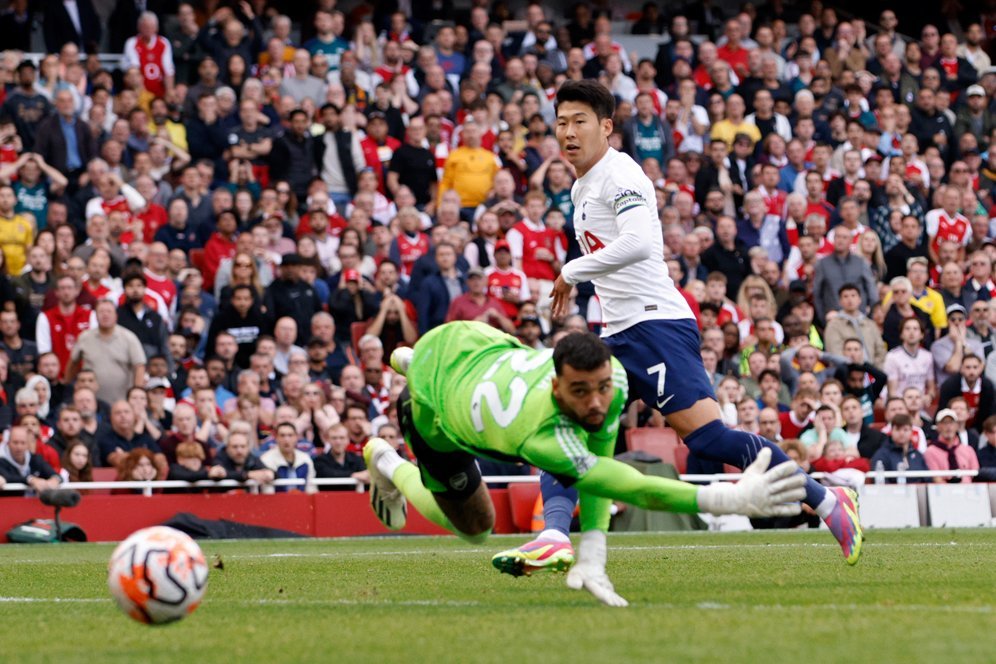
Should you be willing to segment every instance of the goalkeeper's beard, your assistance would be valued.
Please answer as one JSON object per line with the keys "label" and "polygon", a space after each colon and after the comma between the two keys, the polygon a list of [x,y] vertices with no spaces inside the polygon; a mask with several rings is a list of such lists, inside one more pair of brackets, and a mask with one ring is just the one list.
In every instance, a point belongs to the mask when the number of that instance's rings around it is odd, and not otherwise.
{"label": "goalkeeper's beard", "polygon": [[595,409],[590,410],[584,417],[558,398],[557,400],[558,405],[563,413],[578,424],[589,433],[593,433],[601,430],[604,425],[607,412]]}

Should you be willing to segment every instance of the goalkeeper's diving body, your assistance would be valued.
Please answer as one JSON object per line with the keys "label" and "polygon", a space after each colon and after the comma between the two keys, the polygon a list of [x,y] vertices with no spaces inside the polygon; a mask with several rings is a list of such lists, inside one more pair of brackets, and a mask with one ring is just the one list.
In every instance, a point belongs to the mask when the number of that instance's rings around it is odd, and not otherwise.
{"label": "goalkeeper's diving body", "polygon": [[589,333],[575,333],[563,338],[554,350],[537,351],[481,322],[454,322],[432,329],[411,349],[397,349],[392,355],[391,366],[408,377],[408,385],[399,398],[398,416],[403,435],[420,465],[403,460],[386,440],[372,438],[363,449],[371,480],[371,504],[377,517],[389,528],[400,529],[405,524],[409,502],[427,519],[471,542],[481,543],[492,531],[495,511],[474,456],[534,465],[580,493],[582,532],[579,559],[568,574],[568,585],[588,590],[606,604],[624,606],[605,573],[606,536],[612,499],[651,509],[685,513],[742,514],[753,516],[790,515],[800,513],[805,481],[791,461],[767,470],[770,452],[764,450],[739,483],[701,486],[645,475],[611,457],[628,391],[625,371],[602,340]]}
{"label": "goalkeeper's diving body", "polygon": [[[572,188],[575,233],[584,255],[565,264],[553,287],[553,314],[564,314],[574,284],[591,280],[604,311],[604,340],[625,368],[634,396],[660,411],[694,455],[745,469],[766,449],[774,466],[789,459],[779,447],[757,435],[725,428],[714,392],[701,360],[699,332],[690,309],[667,273],[654,186],[632,158],[609,147],[608,138],[613,129],[614,97],[595,80],[564,81],[557,93],[556,135],[564,156],[575,168],[578,178]],[[577,497],[574,490],[546,475],[541,480],[546,528],[534,542],[496,555],[492,561],[499,570],[517,575],[549,568],[559,571],[573,563],[574,553],[566,534]],[[862,537],[855,492],[842,488],[827,489],[807,476],[804,502],[823,518],[840,545],[847,563],[854,565],[860,556]]]}

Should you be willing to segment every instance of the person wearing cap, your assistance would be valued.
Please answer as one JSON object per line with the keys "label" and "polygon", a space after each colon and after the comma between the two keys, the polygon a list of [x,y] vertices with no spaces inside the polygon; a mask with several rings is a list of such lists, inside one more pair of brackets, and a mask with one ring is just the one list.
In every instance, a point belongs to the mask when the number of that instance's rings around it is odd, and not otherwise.
{"label": "person wearing cap", "polygon": [[966,91],[966,103],[960,106],[956,114],[956,119],[954,127],[955,135],[972,134],[976,139],[979,146],[987,143],[992,131],[996,126],[996,117],[988,108],[989,99],[984,88],[980,85],[974,84],[968,87]]}
{"label": "person wearing cap", "polygon": [[979,358],[986,357],[981,341],[967,336],[967,313],[965,307],[958,303],[954,303],[946,308],[948,326],[946,335],[936,340],[931,344],[930,351],[933,357],[935,373],[938,385],[943,386],[946,380],[960,371],[965,357],[973,355]]}
{"label": "person wearing cap", "polygon": [[494,246],[494,265],[489,267],[485,271],[485,275],[489,292],[499,300],[507,317],[514,320],[518,315],[522,303],[530,300],[531,294],[528,279],[524,272],[513,267],[511,249],[509,243],[505,240],[498,240]]}
{"label": "person wearing cap", "polygon": [[378,191],[382,194],[386,194],[385,169],[390,162],[395,151],[402,146],[396,138],[388,135],[388,124],[385,114],[380,111],[373,111],[367,116],[366,137],[360,141],[360,145],[366,165],[374,170],[378,179]]}
{"label": "person wearing cap", "polygon": [[489,293],[488,281],[483,270],[477,266],[468,270],[466,277],[467,291],[451,301],[446,316],[446,322],[461,320],[474,320],[486,323],[511,334],[515,333],[515,326],[512,320],[506,314],[501,301]]}
{"label": "person wearing cap", "polygon": [[[972,446],[962,444],[958,434],[958,422],[956,413],[951,408],[944,408],[938,412],[935,421],[937,437],[929,441],[927,449],[924,453],[924,460],[929,470],[978,470],[979,464],[976,452]],[[933,483],[972,483],[972,477],[965,476],[960,478],[949,478],[941,477],[933,478]]]}
{"label": "person wearing cap", "polygon": [[346,268],[339,274],[338,287],[331,295],[329,299],[329,309],[335,321],[336,329],[349,332],[353,323],[368,321],[375,316],[379,308],[377,295],[368,284],[358,269]]}

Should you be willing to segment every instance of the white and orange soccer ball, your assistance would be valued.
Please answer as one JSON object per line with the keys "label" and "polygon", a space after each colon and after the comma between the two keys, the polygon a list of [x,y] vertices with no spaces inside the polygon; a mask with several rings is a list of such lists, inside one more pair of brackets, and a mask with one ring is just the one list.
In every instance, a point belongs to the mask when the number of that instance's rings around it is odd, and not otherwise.
{"label": "white and orange soccer ball", "polygon": [[161,624],[176,621],[193,612],[201,602],[206,589],[209,569],[201,550],[194,540],[184,533],[166,526],[156,526],[137,531],[120,543],[113,553],[109,563],[108,582],[111,593],[121,610],[137,621],[148,624]]}

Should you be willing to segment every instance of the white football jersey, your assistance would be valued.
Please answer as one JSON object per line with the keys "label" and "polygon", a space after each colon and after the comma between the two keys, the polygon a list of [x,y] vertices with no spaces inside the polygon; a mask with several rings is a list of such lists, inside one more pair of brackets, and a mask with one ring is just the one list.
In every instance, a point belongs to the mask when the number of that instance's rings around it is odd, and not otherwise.
{"label": "white football jersey", "polygon": [[650,180],[631,157],[611,148],[592,169],[574,183],[571,195],[575,206],[574,223],[576,237],[585,255],[566,264],[561,272],[567,282],[573,284],[589,280],[593,282],[602,307],[605,324],[603,334],[614,334],[642,321],[660,319],[687,319],[694,317],[685,299],[676,289],[664,261],[663,240],[657,209],[655,190]]}

